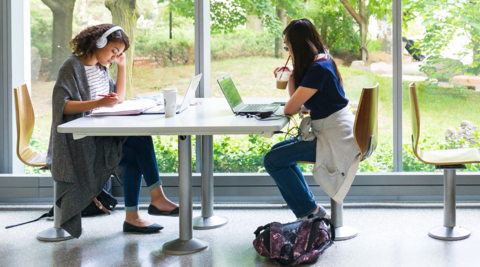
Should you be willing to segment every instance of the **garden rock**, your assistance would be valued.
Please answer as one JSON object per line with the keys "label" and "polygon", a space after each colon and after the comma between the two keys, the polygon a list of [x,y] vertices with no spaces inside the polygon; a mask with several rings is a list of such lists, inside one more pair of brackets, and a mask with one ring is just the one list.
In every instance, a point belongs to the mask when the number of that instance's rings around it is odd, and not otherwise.
{"label": "garden rock", "polygon": [[370,66],[371,72],[377,75],[391,75],[393,71],[392,65],[388,64],[384,62],[380,62],[376,63],[372,63]]}
{"label": "garden rock", "polygon": [[474,123],[470,121],[465,120],[461,122],[461,125],[458,131],[454,128],[449,128],[445,131],[445,135],[446,141],[452,142],[464,140],[467,141],[463,144],[461,144],[461,147],[464,147],[477,144],[480,141],[476,138],[475,131],[479,130],[479,128],[475,127]]}
{"label": "garden rock", "polygon": [[364,62],[360,60],[356,60],[358,61],[353,61],[351,64],[350,68],[364,72],[365,72],[365,62]]}
{"label": "garden rock", "polygon": [[38,47],[32,46],[31,47],[31,82],[34,83],[38,81],[39,74],[41,66],[41,58]]}
{"label": "garden rock", "polygon": [[455,128],[451,127],[449,129],[448,127],[446,131],[445,132],[445,139],[448,141],[452,140],[456,138],[457,130]]}

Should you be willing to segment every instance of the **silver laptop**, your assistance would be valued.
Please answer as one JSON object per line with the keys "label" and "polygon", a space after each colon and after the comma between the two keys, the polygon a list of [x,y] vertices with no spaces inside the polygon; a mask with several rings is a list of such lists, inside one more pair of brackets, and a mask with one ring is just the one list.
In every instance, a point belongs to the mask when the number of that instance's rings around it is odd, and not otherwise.
{"label": "silver laptop", "polygon": [[[190,105],[191,100],[195,97],[195,93],[198,87],[200,81],[202,77],[202,74],[200,74],[192,78],[185,96],[183,100],[182,104],[176,106],[176,113],[178,114],[183,111],[187,109]],[[159,105],[145,111],[141,113],[144,114],[165,114],[165,110],[163,105]]]}
{"label": "silver laptop", "polygon": [[236,114],[253,114],[263,116],[268,116],[274,113],[281,105],[276,103],[266,104],[245,104],[242,99],[236,88],[230,75],[228,75],[217,80],[232,110]]}

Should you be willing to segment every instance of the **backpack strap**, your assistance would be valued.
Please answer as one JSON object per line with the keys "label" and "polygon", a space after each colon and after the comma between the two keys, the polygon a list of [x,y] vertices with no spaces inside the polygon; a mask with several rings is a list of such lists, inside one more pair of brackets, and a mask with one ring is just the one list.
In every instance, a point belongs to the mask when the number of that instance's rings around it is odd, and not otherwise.
{"label": "backpack strap", "polygon": [[271,226],[269,225],[272,223],[268,223],[270,224],[267,224],[263,226],[259,226],[255,232],[254,233],[256,238],[257,238],[261,231]]}
{"label": "backpack strap", "polygon": [[335,227],[333,223],[332,223],[330,219],[322,218],[315,218],[318,219],[321,221],[324,221],[326,225],[326,226],[330,226],[330,230],[331,234],[330,233],[330,238],[332,241],[335,240]]}

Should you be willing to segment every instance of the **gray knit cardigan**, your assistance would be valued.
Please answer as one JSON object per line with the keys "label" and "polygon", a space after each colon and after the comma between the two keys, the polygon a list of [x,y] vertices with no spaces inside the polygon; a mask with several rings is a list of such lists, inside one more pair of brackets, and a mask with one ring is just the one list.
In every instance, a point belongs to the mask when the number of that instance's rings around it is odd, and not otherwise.
{"label": "gray knit cardigan", "polygon": [[[123,156],[122,147],[126,137],[87,137],[74,141],[72,134],[57,133],[57,127],[61,124],[86,116],[91,112],[72,115],[63,115],[65,104],[70,100],[77,101],[86,101],[91,100],[90,91],[84,64],[77,56],[71,55],[60,67],[52,97],[52,118],[51,133],[47,157],[47,164],[57,185],[55,202],[61,209],[60,226],[74,237],[79,238],[82,232],[81,221],[81,212],[101,191],[104,185],[114,171]],[[116,92],[116,85],[109,75],[110,92]]]}

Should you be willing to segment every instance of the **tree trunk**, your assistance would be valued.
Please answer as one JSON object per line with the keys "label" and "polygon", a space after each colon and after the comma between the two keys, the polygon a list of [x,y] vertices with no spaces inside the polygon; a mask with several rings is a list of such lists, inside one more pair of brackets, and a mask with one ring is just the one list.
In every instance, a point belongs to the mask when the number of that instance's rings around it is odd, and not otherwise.
{"label": "tree trunk", "polygon": [[328,35],[327,31],[327,29],[328,31],[327,26],[322,25],[320,28],[321,32],[321,38],[324,45],[324,46],[328,47],[327,40],[327,33]]}
{"label": "tree trunk", "polygon": [[43,0],[41,1],[52,10],[53,16],[53,27],[52,50],[52,61],[50,67],[50,74],[46,81],[51,81],[56,80],[59,69],[61,65],[67,58],[71,54],[71,50],[69,46],[69,42],[72,37],[72,33],[73,13],[75,4],[75,0]]}
{"label": "tree trunk", "polygon": [[[118,25],[122,27],[129,38],[130,44],[130,48],[126,52],[126,90],[125,95],[126,99],[132,98],[131,88],[132,90],[132,78],[134,63],[135,40],[136,34],[137,25],[137,21],[140,15],[137,6],[136,0],[105,0],[105,6],[109,9],[112,14],[112,23]],[[116,65],[111,71],[112,77],[116,77]]]}
{"label": "tree trunk", "polygon": [[368,31],[368,16],[366,12],[365,4],[365,0],[358,0],[359,2],[359,12],[360,14],[357,13],[347,0],[340,0],[349,13],[355,20],[358,24],[360,29],[361,41],[361,46],[360,48],[362,56],[362,61],[366,61],[368,52],[366,47],[366,43]]}
{"label": "tree trunk", "polygon": [[361,44],[361,48],[362,61],[366,62],[367,58],[367,47],[366,49],[367,44],[368,24],[367,16],[366,15],[365,0],[359,0],[359,11],[362,22],[360,25]]}
{"label": "tree trunk", "polygon": [[[277,58],[282,58],[283,56],[283,49],[284,45],[283,38],[281,37],[276,37],[275,40],[275,49],[274,56]],[[277,7],[276,6],[276,11],[277,15],[280,20],[280,21],[284,22],[284,15],[285,11],[280,9]]]}

